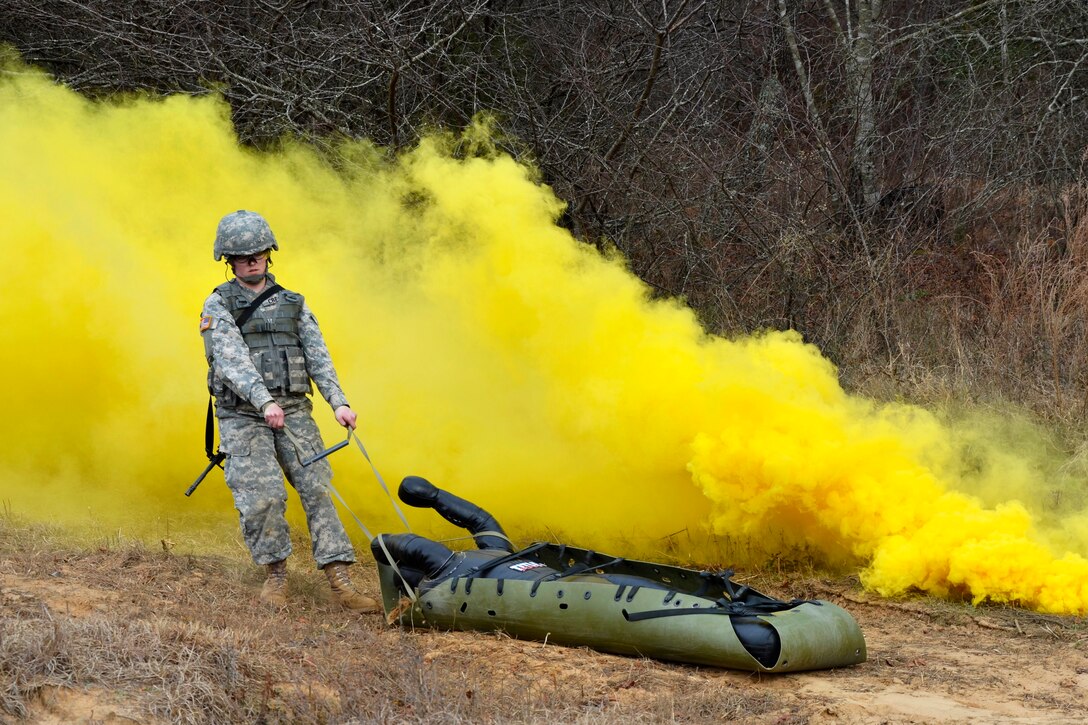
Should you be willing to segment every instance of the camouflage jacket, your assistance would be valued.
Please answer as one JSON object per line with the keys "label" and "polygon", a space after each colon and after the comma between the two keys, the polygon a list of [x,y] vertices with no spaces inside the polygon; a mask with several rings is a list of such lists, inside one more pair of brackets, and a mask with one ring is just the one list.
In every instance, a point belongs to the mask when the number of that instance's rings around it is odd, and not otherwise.
{"label": "camouflage jacket", "polygon": [[[274,399],[251,359],[250,350],[223,299],[216,291],[204,301],[200,327],[209,356],[209,364],[218,377],[254,409],[238,411],[253,413],[259,410]],[[341,387],[328,350],[315,317],[307,305],[303,303],[298,333],[305,358],[306,372],[333,410],[348,403]],[[285,410],[306,404],[306,394],[283,396],[275,401]],[[261,308],[277,305],[280,292],[263,301]],[[257,298],[257,293],[242,287],[243,292],[251,299]],[[275,284],[274,275],[267,274],[268,284]],[[235,279],[230,284],[239,284]]]}

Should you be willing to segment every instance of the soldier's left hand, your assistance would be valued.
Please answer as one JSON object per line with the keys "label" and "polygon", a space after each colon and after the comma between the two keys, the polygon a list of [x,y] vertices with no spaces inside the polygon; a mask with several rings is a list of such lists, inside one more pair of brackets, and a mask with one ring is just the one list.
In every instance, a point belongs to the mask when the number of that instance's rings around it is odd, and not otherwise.
{"label": "soldier's left hand", "polygon": [[341,425],[349,428],[353,430],[356,428],[356,423],[357,415],[347,406],[342,406],[337,408],[334,412],[337,422]]}

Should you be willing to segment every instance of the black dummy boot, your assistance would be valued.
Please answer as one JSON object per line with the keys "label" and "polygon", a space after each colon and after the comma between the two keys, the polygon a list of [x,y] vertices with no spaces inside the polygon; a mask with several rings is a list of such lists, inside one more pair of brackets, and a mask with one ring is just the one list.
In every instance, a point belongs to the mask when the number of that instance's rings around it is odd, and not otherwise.
{"label": "black dummy boot", "polygon": [[[475,542],[480,549],[498,549],[512,553],[515,549],[505,536],[505,532],[494,517],[488,512],[472,503],[438,488],[425,479],[415,476],[408,476],[402,480],[398,492],[400,499],[408,505],[421,508],[432,508],[447,520],[460,527],[465,528],[474,535]],[[495,533],[501,536],[491,536],[486,533]]]}

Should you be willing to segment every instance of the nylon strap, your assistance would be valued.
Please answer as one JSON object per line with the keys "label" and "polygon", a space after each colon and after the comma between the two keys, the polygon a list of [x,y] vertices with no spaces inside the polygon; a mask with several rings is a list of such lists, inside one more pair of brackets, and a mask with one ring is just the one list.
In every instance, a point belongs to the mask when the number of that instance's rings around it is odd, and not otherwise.
{"label": "nylon strap", "polygon": [[236,324],[239,328],[248,321],[264,301],[278,292],[285,289],[277,283],[266,288],[253,300],[245,307],[235,319]]}
{"label": "nylon strap", "polygon": [[[367,448],[362,447],[362,442],[352,429],[348,428],[347,433],[348,440],[353,439],[364,457],[370,465],[378,482],[382,484],[382,488],[400,519],[405,526],[406,531],[411,532],[411,528],[408,524],[408,520],[391,493],[378,469],[367,454]],[[329,488],[351,516],[367,536],[367,541],[374,541],[374,536],[370,531],[355,514],[347,504],[343,497],[333,486],[330,481]],[[287,438],[295,449],[295,455],[300,465],[302,462],[302,452],[306,451],[302,443],[291,429],[284,425],[283,431]],[[496,532],[495,536],[503,536]]]}
{"label": "nylon strap", "polygon": [[304,458],[308,455],[305,448],[297,437],[285,423],[282,429],[295,451],[296,458],[301,466]]}
{"label": "nylon strap", "polygon": [[768,615],[791,609],[805,603],[820,604],[816,601],[795,599],[788,602],[775,601],[767,603],[755,604],[746,604],[738,602],[724,602],[720,600],[715,607],[699,608],[669,609],[636,612],[622,612],[625,619],[632,622],[675,616],[706,615],[744,616]]}
{"label": "nylon strap", "polygon": [[410,599],[415,604],[418,600],[418,595],[411,585],[409,584],[397,565],[395,560],[385,543],[383,534],[379,534],[375,537],[360,519],[352,510],[330,481],[327,485],[330,491],[355,521],[370,543],[377,541],[389,564],[401,581],[404,589]]}
{"label": "nylon strap", "polygon": [[353,518],[368,540],[368,543],[373,541],[375,537],[352,510],[330,481],[327,486],[330,491],[337,499],[344,508]]}
{"label": "nylon strap", "polygon": [[520,558],[529,558],[529,555],[549,545],[544,542],[539,542],[524,549],[510,553],[506,555],[480,564],[472,568],[459,576],[470,580],[486,574],[486,572]]}
{"label": "nylon strap", "polygon": [[374,474],[382,487],[399,517],[404,525],[407,532],[411,532],[410,526],[404,514],[383,478],[369,456],[359,437],[355,435],[353,430],[348,428],[348,438],[353,439],[364,457],[370,465]]}
{"label": "nylon strap", "polygon": [[[404,525],[407,532],[411,532],[411,528],[403,512],[397,503],[386,483],[367,453],[360,439],[354,433],[349,427],[348,432],[348,440],[354,439],[356,444],[370,465],[373,472],[396,512]],[[305,449],[302,443],[286,424],[282,429],[295,450],[296,457],[301,465]],[[369,531],[347,506],[340,494],[329,483],[329,487],[357,522],[369,540],[373,541],[374,537]]]}
{"label": "nylon strap", "polygon": [[484,536],[490,536],[503,539],[509,543],[514,549],[518,549],[517,545],[507,536],[503,532],[486,530],[477,533],[464,536],[455,537],[439,540],[440,543],[454,542],[458,541],[473,540],[477,537]]}
{"label": "nylon strap", "polygon": [[409,584],[397,565],[394,558],[388,549],[385,543],[383,534],[379,534],[376,539],[386,558],[390,566],[401,580],[403,587],[411,601],[415,604],[418,600],[418,595],[414,588]]}
{"label": "nylon strap", "polygon": [[[391,567],[400,579],[406,592],[414,604],[418,599],[418,595],[404,577],[387,547],[381,534],[375,537],[361,520],[352,510],[343,497],[329,480],[327,485],[328,489],[351,516],[364,534],[369,542],[377,541]],[[371,467],[373,472],[408,532],[412,529],[380,473],[370,458],[359,437],[355,435],[352,429],[348,428],[348,440],[354,439],[356,444]],[[297,457],[301,465],[303,448],[301,442],[293,432],[285,424],[283,431],[295,449]],[[496,536],[503,536],[495,532],[486,532]]]}

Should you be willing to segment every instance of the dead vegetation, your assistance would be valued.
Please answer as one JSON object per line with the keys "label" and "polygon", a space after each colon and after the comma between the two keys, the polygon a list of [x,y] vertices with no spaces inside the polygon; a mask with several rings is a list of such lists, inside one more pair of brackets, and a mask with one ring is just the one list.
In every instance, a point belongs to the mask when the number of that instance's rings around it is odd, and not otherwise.
{"label": "dead vegetation", "polygon": [[[408,631],[387,627],[379,616],[361,618],[330,608],[318,576],[301,558],[291,568],[292,606],[285,612],[268,612],[256,605],[260,574],[248,562],[220,556],[175,553],[134,543],[81,547],[67,546],[64,532],[22,522],[6,514],[0,522],[0,719],[35,722],[292,722],[703,722],[723,720],[756,723],[928,721],[933,707],[947,710],[946,721],[1000,722],[1029,717],[1034,722],[1068,722],[1088,704],[1088,632],[1084,620],[1040,615],[1010,607],[978,607],[928,599],[882,600],[860,591],[855,579],[823,576],[809,566],[744,573],[745,581],[774,595],[829,598],[854,612],[869,643],[870,661],[849,669],[771,677],[622,657],[487,634]],[[365,562],[357,574],[365,589],[376,590],[375,570]]]}
{"label": "dead vegetation", "polygon": [[434,129],[464,129],[485,118],[503,150],[531,164],[569,207],[561,222],[585,243],[620,253],[654,292],[683,298],[715,333],[742,334],[765,328],[797,330],[843,368],[847,384],[897,397],[1002,396],[1048,415],[1083,420],[1088,374],[1083,311],[1083,246],[1088,137],[1088,6],[1078,0],[1025,2],[828,0],[722,3],[688,0],[581,3],[538,1],[277,3],[264,1],[8,0],[0,17],[0,42],[71,87],[96,98],[119,92],[223,94],[242,142],[273,148],[283,137],[300,137],[329,150],[345,138],[367,139],[394,154]]}
{"label": "dead vegetation", "polygon": [[[255,602],[259,573],[247,564],[208,556],[178,556],[132,544],[78,551],[64,548],[57,532],[6,519],[0,539],[0,706],[8,716],[35,718],[60,689],[109,693],[141,719],[168,722],[449,722],[579,720],[634,722],[696,717],[699,712],[759,713],[769,705],[765,696],[726,688],[707,689],[698,678],[657,663],[515,641],[496,635],[408,633],[386,627],[381,617],[360,618],[330,608],[316,573],[291,570],[292,608],[282,614],[265,611]],[[371,567],[361,575],[373,589],[374,572]]]}

